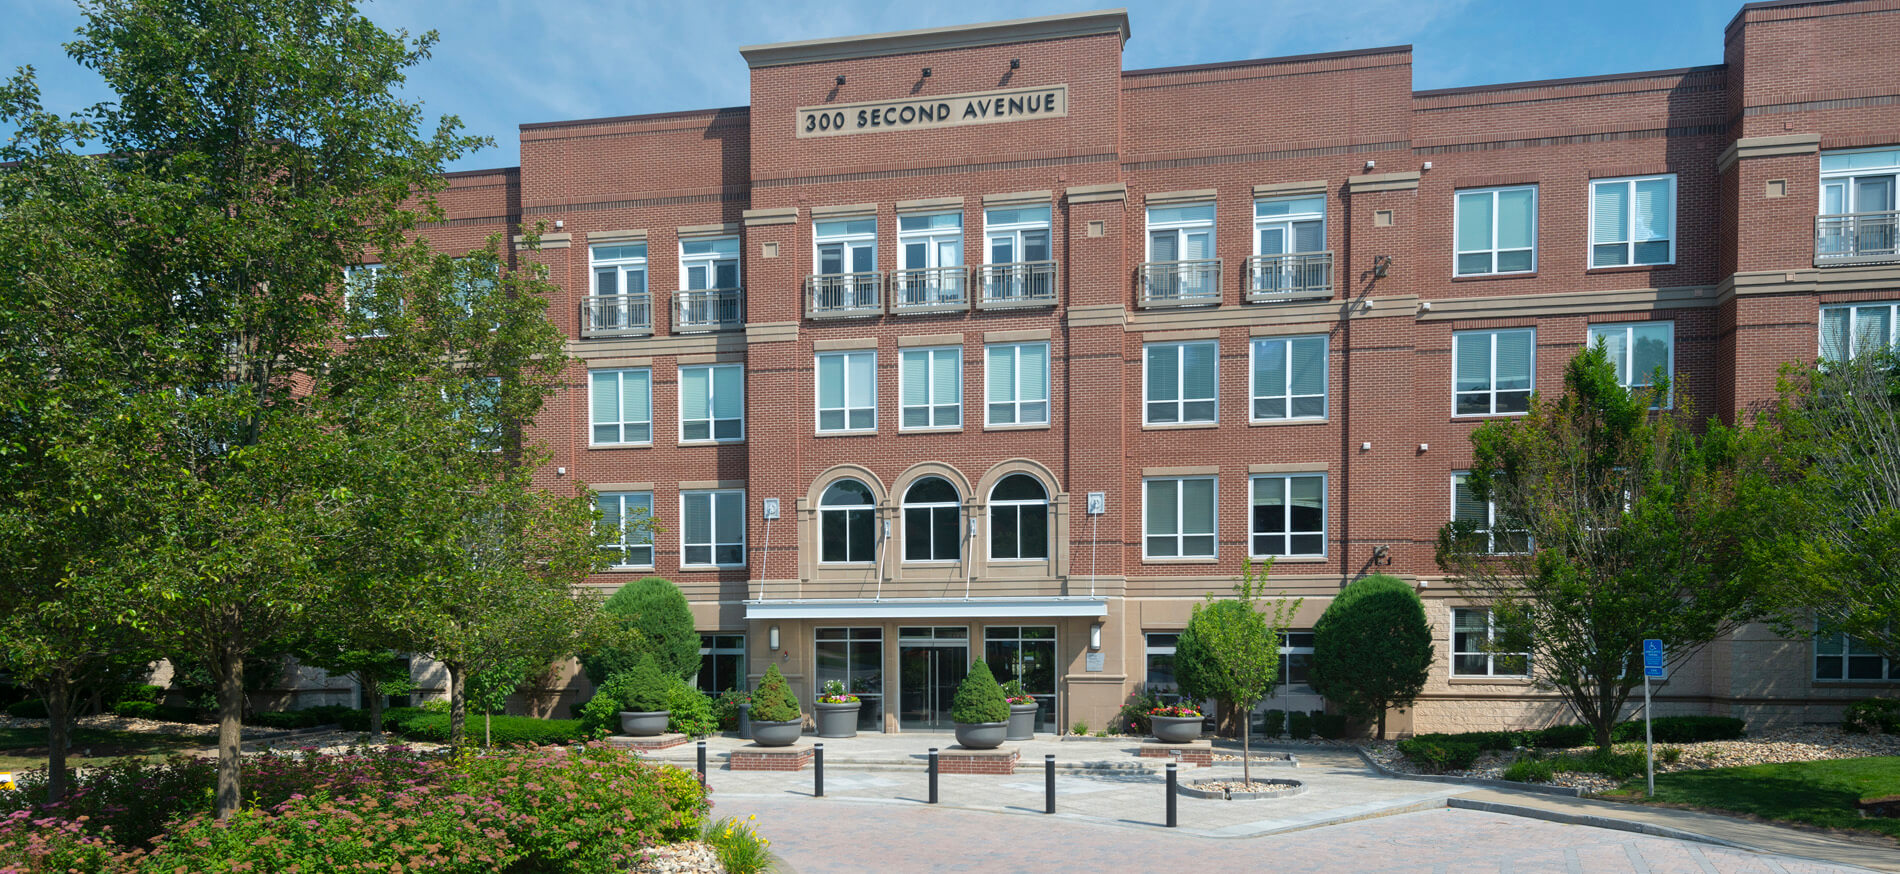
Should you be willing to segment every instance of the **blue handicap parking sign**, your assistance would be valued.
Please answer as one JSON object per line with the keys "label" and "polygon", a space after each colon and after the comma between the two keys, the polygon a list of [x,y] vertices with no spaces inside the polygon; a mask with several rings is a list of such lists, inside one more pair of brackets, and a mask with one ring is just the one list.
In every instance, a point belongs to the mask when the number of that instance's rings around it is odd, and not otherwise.
{"label": "blue handicap parking sign", "polygon": [[1644,664],[1646,668],[1659,668],[1664,665],[1665,657],[1660,639],[1646,639],[1643,644]]}

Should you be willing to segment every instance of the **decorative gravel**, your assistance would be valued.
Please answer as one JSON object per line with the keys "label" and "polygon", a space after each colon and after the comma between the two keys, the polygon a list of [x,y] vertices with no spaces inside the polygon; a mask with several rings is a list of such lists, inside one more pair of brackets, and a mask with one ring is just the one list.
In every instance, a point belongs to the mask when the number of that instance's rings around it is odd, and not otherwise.
{"label": "decorative gravel", "polygon": [[[191,736],[196,735],[217,735],[217,725],[181,723],[106,715],[92,715],[77,720],[78,726],[85,728]],[[0,727],[43,729],[48,727],[49,719],[28,719],[0,716]]]}
{"label": "decorative gravel", "polygon": [[644,858],[629,869],[629,874],[725,874],[725,870],[711,847],[701,842],[688,842],[644,850]]}
{"label": "decorative gravel", "polygon": [[[1257,762],[1285,762],[1290,760],[1290,755],[1282,753],[1255,753],[1250,757],[1250,761]],[[1212,760],[1218,762],[1240,762],[1243,757],[1237,754],[1217,753],[1212,755]]]}

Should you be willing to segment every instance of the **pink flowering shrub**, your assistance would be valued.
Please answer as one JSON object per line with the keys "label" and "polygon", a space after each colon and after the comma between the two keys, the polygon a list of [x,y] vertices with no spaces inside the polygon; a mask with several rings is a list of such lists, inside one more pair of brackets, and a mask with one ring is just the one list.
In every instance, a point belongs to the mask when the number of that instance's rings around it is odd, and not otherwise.
{"label": "pink flowering shrub", "polygon": [[25,811],[16,811],[0,819],[0,874],[40,874],[44,872],[103,872],[113,870],[117,848],[84,830],[82,823],[56,818],[35,818]]}

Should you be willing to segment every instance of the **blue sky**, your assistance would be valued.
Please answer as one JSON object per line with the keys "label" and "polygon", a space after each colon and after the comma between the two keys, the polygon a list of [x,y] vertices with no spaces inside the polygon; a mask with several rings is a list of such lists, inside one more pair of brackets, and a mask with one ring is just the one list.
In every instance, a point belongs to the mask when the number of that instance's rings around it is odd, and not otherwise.
{"label": "blue sky", "polygon": [[[458,114],[471,131],[495,138],[495,147],[464,158],[450,170],[514,165],[520,123],[738,105],[748,102],[747,67],[736,51],[741,45],[959,24],[1100,8],[1113,3],[1087,0],[962,0],[942,5],[851,0],[814,4],[776,0],[563,0],[385,0],[365,5],[369,16],[387,28],[440,32],[434,58],[412,73],[407,90],[434,114]],[[1424,89],[1690,66],[1720,62],[1722,29],[1740,7],[1740,0],[1610,0],[1587,3],[1511,2],[1507,0],[1262,0],[1239,2],[1137,0],[1128,4],[1132,33],[1125,55],[1126,68],[1167,66],[1413,43],[1415,88]],[[0,0],[0,68],[37,67],[48,108],[68,110],[110,98],[96,77],[69,61],[61,48],[81,19],[69,0]]]}

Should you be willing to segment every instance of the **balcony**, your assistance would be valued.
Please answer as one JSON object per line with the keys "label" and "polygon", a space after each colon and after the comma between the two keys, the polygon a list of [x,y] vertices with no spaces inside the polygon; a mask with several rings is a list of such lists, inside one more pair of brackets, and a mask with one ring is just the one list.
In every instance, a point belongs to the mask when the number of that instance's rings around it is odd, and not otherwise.
{"label": "balcony", "polygon": [[1054,306],[1057,302],[1058,286],[1055,260],[985,265],[977,268],[980,296],[976,304],[979,309],[999,309]]}
{"label": "balcony", "polygon": [[649,293],[591,296],[587,297],[581,311],[582,336],[587,338],[648,335],[652,333],[652,317]]}
{"label": "balcony", "polygon": [[1254,256],[1248,260],[1247,300],[1251,302],[1272,302],[1331,298],[1333,294],[1332,283],[1332,268],[1333,256],[1330,252]]}
{"label": "balcony", "polygon": [[1147,308],[1217,305],[1221,302],[1221,282],[1222,262],[1218,259],[1204,260],[1157,262],[1142,263],[1140,270],[1140,307]]}
{"label": "balcony", "polygon": [[1816,245],[1814,261],[1816,266],[1894,262],[1900,260],[1900,210],[1851,214],[1821,215],[1816,218]]}
{"label": "balcony", "polygon": [[900,270],[892,272],[890,280],[891,314],[910,314],[963,311],[969,308],[968,285],[969,273],[965,267],[957,266]]}
{"label": "balcony", "polygon": [[882,315],[881,293],[884,275],[879,271],[855,273],[810,275],[806,281],[806,317],[811,318],[844,318]]}
{"label": "balcony", "polygon": [[683,290],[673,294],[672,329],[675,333],[697,333],[737,329],[743,326],[742,290],[736,289]]}

